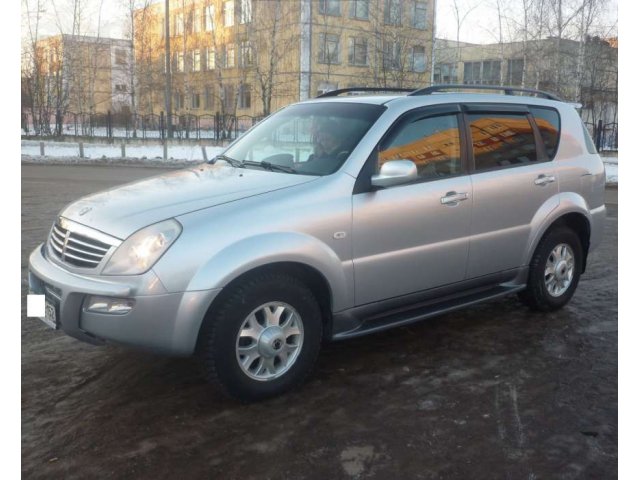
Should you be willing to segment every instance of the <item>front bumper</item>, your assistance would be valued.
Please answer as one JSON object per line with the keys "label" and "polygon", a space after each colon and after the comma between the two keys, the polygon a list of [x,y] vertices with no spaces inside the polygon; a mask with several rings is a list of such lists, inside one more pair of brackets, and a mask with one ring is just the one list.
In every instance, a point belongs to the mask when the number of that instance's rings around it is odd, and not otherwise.
{"label": "front bumper", "polygon": [[[173,355],[191,355],[194,351],[201,323],[209,306],[221,289],[180,292],[167,292],[152,270],[141,276],[113,277],[72,274],[45,258],[42,244],[31,253],[29,260],[29,290],[36,294],[43,294],[53,299],[58,305],[57,313],[61,329],[67,334],[82,341],[97,345],[112,342]],[[125,314],[109,314],[86,311],[86,303],[91,295],[134,299],[135,304],[131,311]]]}

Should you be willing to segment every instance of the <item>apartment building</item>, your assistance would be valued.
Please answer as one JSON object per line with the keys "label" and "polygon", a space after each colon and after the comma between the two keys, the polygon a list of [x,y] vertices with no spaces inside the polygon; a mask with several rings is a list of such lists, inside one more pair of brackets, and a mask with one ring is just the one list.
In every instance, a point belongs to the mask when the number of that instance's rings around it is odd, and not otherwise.
{"label": "apartment building", "polygon": [[567,100],[583,104],[582,114],[585,120],[593,123],[599,120],[609,123],[617,122],[617,39],[602,39],[590,36],[584,43],[568,39],[551,38],[535,40],[487,44],[476,44],[437,39],[435,45],[434,84],[453,83],[471,85],[509,85],[540,89],[555,93]]}
{"label": "apartment building", "polygon": [[131,41],[121,39],[61,34],[44,38],[37,42],[37,59],[39,75],[43,77],[41,84],[46,91],[40,96],[49,103],[51,108],[64,112],[85,113],[128,112],[131,106],[130,83],[132,71],[131,64],[133,57]]}
{"label": "apartment building", "polygon": [[[332,89],[356,86],[422,87],[429,84],[431,75],[434,7],[432,0],[171,0],[169,12],[169,38],[171,51],[172,107],[177,114],[191,113],[200,115],[218,113],[258,116],[269,113],[285,105],[312,97]],[[134,40],[137,87],[137,106],[139,113],[158,113],[164,110],[165,54],[164,3],[156,3],[136,12],[136,34]]]}

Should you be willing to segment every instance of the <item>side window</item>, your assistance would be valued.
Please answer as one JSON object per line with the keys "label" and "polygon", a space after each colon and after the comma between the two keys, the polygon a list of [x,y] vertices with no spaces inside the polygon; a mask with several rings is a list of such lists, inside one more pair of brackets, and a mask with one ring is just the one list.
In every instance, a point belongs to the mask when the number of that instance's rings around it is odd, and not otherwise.
{"label": "side window", "polygon": [[536,144],[533,129],[526,114],[505,114],[491,113],[489,114],[469,114],[468,118],[470,127],[476,171],[481,171],[533,162],[537,162]]}
{"label": "side window", "polygon": [[553,159],[556,153],[559,142],[560,134],[560,119],[558,111],[546,108],[529,107],[539,130],[549,159]]}
{"label": "side window", "polygon": [[387,161],[399,159],[411,160],[417,165],[419,176],[425,178],[432,178],[456,175],[462,172],[460,153],[460,135],[457,114],[449,114],[418,119],[403,125],[389,138],[383,144],[378,154],[378,168]]}

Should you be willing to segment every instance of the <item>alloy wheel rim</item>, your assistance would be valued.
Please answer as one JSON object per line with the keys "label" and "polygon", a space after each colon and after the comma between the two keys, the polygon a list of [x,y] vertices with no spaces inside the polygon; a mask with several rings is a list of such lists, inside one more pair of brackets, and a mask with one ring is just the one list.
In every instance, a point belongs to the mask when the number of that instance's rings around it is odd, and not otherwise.
{"label": "alloy wheel rim", "polygon": [[552,297],[558,297],[564,294],[569,288],[573,280],[575,268],[575,257],[572,249],[568,244],[562,243],[554,247],[547,259],[544,274],[544,280],[547,291]]}
{"label": "alloy wheel rim", "polygon": [[244,373],[252,379],[260,381],[270,381],[283,375],[292,367],[300,353],[303,344],[304,334],[303,325],[299,314],[290,304],[274,301],[263,304],[251,312],[243,321],[236,340],[236,357],[239,365]]}

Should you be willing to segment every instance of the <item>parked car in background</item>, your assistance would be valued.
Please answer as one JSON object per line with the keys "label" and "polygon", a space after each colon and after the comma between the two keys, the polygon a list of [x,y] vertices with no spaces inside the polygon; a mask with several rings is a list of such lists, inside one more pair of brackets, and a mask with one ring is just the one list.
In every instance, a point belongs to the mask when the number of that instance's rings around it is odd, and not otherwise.
{"label": "parked car in background", "polygon": [[111,342],[177,355],[199,355],[209,378],[237,398],[251,400],[277,395],[301,383],[310,373],[324,340],[343,340],[407,324],[482,301],[516,293],[531,308],[542,311],[558,310],[572,298],[590,253],[603,237],[605,169],[574,107],[546,93],[506,87],[489,87],[508,94],[465,93],[452,85],[393,94],[340,96],[341,90],[282,109],[252,128],[211,162],[90,195],[64,208],[55,220],[48,239],[29,256],[29,289],[46,296],[46,323],[92,345]]}

